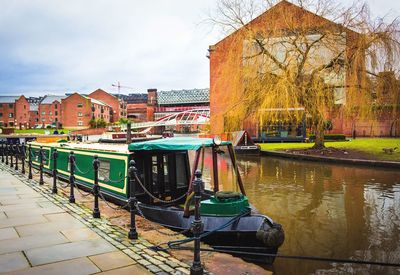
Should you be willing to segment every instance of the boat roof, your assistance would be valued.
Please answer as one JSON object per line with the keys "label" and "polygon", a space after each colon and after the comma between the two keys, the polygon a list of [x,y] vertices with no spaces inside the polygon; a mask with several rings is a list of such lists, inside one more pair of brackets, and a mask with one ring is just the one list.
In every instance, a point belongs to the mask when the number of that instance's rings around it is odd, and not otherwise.
{"label": "boat roof", "polygon": [[56,148],[73,149],[88,150],[92,151],[107,152],[111,152],[128,154],[130,153],[127,147],[127,144],[114,144],[92,143],[72,143],[74,142],[61,143],[55,142],[51,143],[31,142],[32,145],[44,146],[48,146]]}
{"label": "boat roof", "polygon": [[[214,144],[212,138],[204,138],[182,137],[174,137],[170,138],[166,138],[142,142],[138,142],[129,144],[128,149],[131,151],[143,151],[160,150],[168,151],[191,150],[197,150],[204,146],[207,147],[212,147]],[[227,145],[231,143],[227,141],[223,141],[220,145]]]}

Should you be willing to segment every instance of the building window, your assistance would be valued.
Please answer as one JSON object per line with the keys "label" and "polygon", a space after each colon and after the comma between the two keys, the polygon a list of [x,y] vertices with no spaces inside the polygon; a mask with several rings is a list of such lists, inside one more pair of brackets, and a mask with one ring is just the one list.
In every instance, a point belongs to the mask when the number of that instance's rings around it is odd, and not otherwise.
{"label": "building window", "polygon": [[0,117],[3,117],[3,113],[0,113]]}
{"label": "building window", "polygon": [[8,104],[9,108],[13,108],[13,104],[9,104],[9,106]]}
{"label": "building window", "polygon": [[82,117],[83,116],[82,112],[78,112],[78,117]]}
{"label": "building window", "polygon": [[24,109],[26,109],[26,105],[24,105]]}
{"label": "building window", "polygon": [[58,115],[58,111],[55,111],[55,115],[57,116]]}
{"label": "building window", "polygon": [[82,108],[83,106],[83,104],[82,103],[78,103],[77,106],[78,108]]}
{"label": "building window", "polygon": [[39,122],[39,119],[37,118],[36,117],[35,122]]}
{"label": "building window", "polygon": [[55,118],[55,122],[58,122],[58,118]]}
{"label": "building window", "polygon": [[45,120],[46,119],[42,118],[42,122],[45,122]]}
{"label": "building window", "polygon": [[45,115],[46,114],[45,111],[41,111],[43,112],[40,114]]}
{"label": "building window", "polygon": [[82,121],[78,121],[78,126],[83,126],[83,122]]}
{"label": "building window", "polygon": [[2,102],[1,104],[0,102],[0,108],[4,107],[3,106]]}
{"label": "building window", "polygon": [[52,115],[52,113],[53,112],[49,111],[49,115]]}
{"label": "building window", "polygon": [[13,113],[9,113],[9,116],[7,117],[12,118],[14,117]]}
{"label": "building window", "polygon": [[55,109],[58,109],[58,105],[56,103],[55,105]]}

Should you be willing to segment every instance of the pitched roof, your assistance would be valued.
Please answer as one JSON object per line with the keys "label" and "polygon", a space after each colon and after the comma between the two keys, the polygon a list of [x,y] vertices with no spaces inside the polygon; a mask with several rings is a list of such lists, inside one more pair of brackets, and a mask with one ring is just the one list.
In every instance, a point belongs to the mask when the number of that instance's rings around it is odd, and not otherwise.
{"label": "pitched roof", "polygon": [[17,99],[21,96],[0,96],[0,103],[15,103],[16,100],[19,100]]}
{"label": "pitched roof", "polygon": [[100,100],[95,99],[88,96],[81,95],[85,98],[88,99],[90,99],[92,103],[93,103],[104,106],[109,106],[109,105]]}
{"label": "pitched roof", "polygon": [[129,104],[130,103],[147,103],[148,99],[148,94],[140,93],[132,93],[128,95],[124,95],[123,99]]}
{"label": "pitched roof", "polygon": [[65,96],[50,95],[46,95],[41,101],[40,104],[51,104],[55,101],[57,101],[61,103],[61,100],[67,97]]}
{"label": "pitched roof", "polygon": [[161,91],[157,92],[157,101],[159,105],[179,104],[198,103],[209,103],[210,99],[209,98],[209,89],[193,89],[189,90],[181,90]]}
{"label": "pitched roof", "polygon": [[271,15],[277,11],[281,13],[283,17],[284,16],[288,16],[288,13],[295,11],[300,11],[304,13],[304,15],[309,15],[319,19],[323,22],[332,26],[336,26],[343,29],[347,32],[354,32],[354,31],[329,19],[317,14],[314,12],[306,9],[297,5],[286,0],[281,0],[281,1],[272,6],[256,17],[231,33],[213,45],[210,45],[209,50],[212,51],[220,44],[230,38],[246,29],[252,28],[252,26],[256,25],[261,22],[266,18],[270,17]]}

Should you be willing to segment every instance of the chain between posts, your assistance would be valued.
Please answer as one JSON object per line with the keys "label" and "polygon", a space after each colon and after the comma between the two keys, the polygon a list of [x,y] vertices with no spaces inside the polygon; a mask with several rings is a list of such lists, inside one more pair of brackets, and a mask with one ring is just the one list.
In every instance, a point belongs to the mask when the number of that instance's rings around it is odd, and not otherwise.
{"label": "chain between posts", "polygon": [[172,200],[163,200],[155,196],[149,191],[148,191],[144,185],[140,180],[137,175],[136,173],[135,176],[134,174],[136,180],[145,192],[147,194],[152,198],[161,202],[161,203],[165,203],[167,204],[176,202],[182,199],[188,195],[188,192],[185,193],[179,197]]}

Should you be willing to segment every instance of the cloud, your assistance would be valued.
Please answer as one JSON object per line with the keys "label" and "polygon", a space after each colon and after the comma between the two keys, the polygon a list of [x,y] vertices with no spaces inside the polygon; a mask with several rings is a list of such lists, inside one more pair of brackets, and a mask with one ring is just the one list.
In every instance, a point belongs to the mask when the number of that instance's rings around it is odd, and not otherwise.
{"label": "cloud", "polygon": [[0,80],[3,90],[17,93],[22,90],[35,93],[39,90],[78,90],[85,92],[100,87],[110,90],[111,84],[117,81],[142,91],[150,87],[165,89],[175,88],[208,87],[208,61],[205,57],[206,50],[211,41],[200,40],[196,37],[202,37],[196,24],[201,13],[201,6],[205,3],[198,1],[121,1],[43,1],[3,1],[0,13],[0,40],[5,41],[0,47],[0,71],[4,73]]}
{"label": "cloud", "polygon": [[[63,93],[72,91],[89,92],[99,87],[111,91],[117,91],[112,89],[111,84],[120,81],[122,85],[133,87],[133,90],[123,90],[124,93],[135,91],[144,92],[151,87],[164,90],[200,87],[209,87],[209,60],[205,57],[208,46],[217,42],[221,36],[198,24],[205,15],[207,9],[212,9],[215,4],[215,0],[155,0],[149,1],[111,0],[34,0],[0,0],[0,93],[39,95],[46,91]],[[391,7],[398,12],[400,5],[387,0],[376,3],[371,0],[371,8],[381,16],[385,13],[379,11],[379,6]]]}

